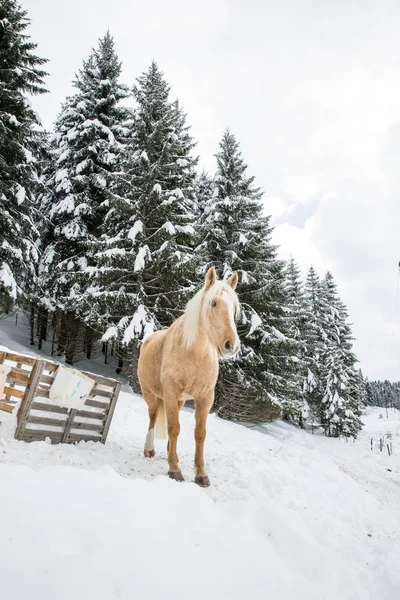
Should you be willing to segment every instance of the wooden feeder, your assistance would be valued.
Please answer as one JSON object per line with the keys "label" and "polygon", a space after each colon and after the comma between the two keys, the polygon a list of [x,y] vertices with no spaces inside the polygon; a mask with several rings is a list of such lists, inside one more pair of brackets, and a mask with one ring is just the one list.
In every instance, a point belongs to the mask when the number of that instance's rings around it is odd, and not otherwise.
{"label": "wooden feeder", "polygon": [[105,443],[122,384],[116,380],[90,373],[82,372],[96,382],[82,409],[68,409],[52,403],[49,398],[49,392],[54,380],[59,364],[49,360],[44,360],[9,352],[0,352],[0,364],[11,365],[11,370],[7,373],[3,394],[0,393],[0,411],[11,413],[17,408],[17,423],[14,438],[28,442],[44,440],[49,437],[52,443],[73,443],[83,440],[97,441]]}

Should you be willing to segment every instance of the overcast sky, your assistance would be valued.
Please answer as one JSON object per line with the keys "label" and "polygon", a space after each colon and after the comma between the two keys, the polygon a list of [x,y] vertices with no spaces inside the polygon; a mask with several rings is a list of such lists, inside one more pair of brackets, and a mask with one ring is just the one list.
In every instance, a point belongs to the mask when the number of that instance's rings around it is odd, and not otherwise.
{"label": "overcast sky", "polygon": [[70,93],[73,76],[108,27],[115,38],[117,52],[123,62],[123,81],[129,84],[156,59],[188,115],[201,165],[211,172],[215,171],[214,157],[223,128],[229,127],[240,142],[245,160],[265,192],[266,212],[273,215],[274,237],[284,258],[294,255],[304,273],[312,263],[321,275],[329,268],[336,279],[342,299],[348,306],[356,340],[355,347],[365,376],[400,380],[400,306],[395,320],[395,302],[400,243],[400,9],[399,0],[258,0],[203,0],[197,3],[186,0],[114,0],[21,0],[33,20],[30,31],[41,55],[50,59],[48,84],[51,93],[34,101],[46,127],[50,128],[66,95]]}

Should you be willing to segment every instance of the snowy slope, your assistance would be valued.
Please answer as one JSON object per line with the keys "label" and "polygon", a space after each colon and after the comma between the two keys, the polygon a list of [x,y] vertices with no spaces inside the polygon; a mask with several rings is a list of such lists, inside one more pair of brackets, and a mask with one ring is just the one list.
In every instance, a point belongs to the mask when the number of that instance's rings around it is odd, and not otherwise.
{"label": "snowy slope", "polygon": [[[142,452],[147,423],[146,404],[126,387],[120,397],[107,444],[50,445],[43,442],[28,444],[3,438],[0,442],[0,596],[16,600],[32,597],[43,600],[75,598],[100,600],[146,598],[251,599],[398,600],[400,596],[400,412],[391,412],[388,419],[379,419],[380,409],[372,409],[364,419],[366,426],[355,444],[302,432],[281,422],[266,425],[261,432],[210,417],[205,451],[212,487],[206,490],[193,485],[193,412],[181,411],[180,463],[187,482],[180,484],[167,479],[165,442],[158,442],[156,459],[144,460]],[[391,456],[378,450],[379,437],[391,431],[395,453]],[[374,450],[369,449],[371,436],[374,440]]]}

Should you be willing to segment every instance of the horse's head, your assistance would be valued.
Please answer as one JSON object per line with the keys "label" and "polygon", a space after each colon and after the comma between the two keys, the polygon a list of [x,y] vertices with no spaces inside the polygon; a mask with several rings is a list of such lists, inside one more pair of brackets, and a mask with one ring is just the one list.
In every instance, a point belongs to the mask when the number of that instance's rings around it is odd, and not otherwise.
{"label": "horse's head", "polygon": [[238,276],[235,271],[226,281],[217,280],[215,268],[211,267],[208,271],[205,278],[204,297],[203,301],[204,305],[203,317],[205,322],[204,325],[208,328],[209,336],[212,342],[218,349],[220,356],[225,357],[231,357],[236,355],[240,348],[240,343],[236,327],[235,319],[238,317],[240,309],[239,301],[235,291],[238,281]]}
{"label": "horse's head", "polygon": [[206,274],[204,286],[187,305],[183,329],[184,340],[187,347],[193,346],[197,340],[199,329],[206,332],[212,345],[216,347],[221,357],[231,357],[236,355],[241,347],[237,332],[235,321],[239,314],[240,308],[239,301],[235,290],[239,277],[235,271],[227,280],[223,281],[217,279],[215,268],[211,267]]}

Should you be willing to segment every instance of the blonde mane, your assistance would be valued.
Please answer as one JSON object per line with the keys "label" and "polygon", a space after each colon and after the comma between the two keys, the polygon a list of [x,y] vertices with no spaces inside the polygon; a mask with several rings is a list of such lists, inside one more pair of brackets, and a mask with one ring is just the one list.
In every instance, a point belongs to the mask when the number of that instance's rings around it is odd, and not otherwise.
{"label": "blonde mane", "polygon": [[188,303],[185,310],[184,315],[182,334],[183,342],[187,349],[191,348],[196,340],[198,335],[198,331],[202,321],[206,317],[208,309],[211,307],[211,303],[214,298],[221,296],[226,291],[236,310],[236,317],[238,317],[240,310],[240,306],[238,297],[234,289],[224,281],[219,280],[214,283],[207,291],[204,285]]}

